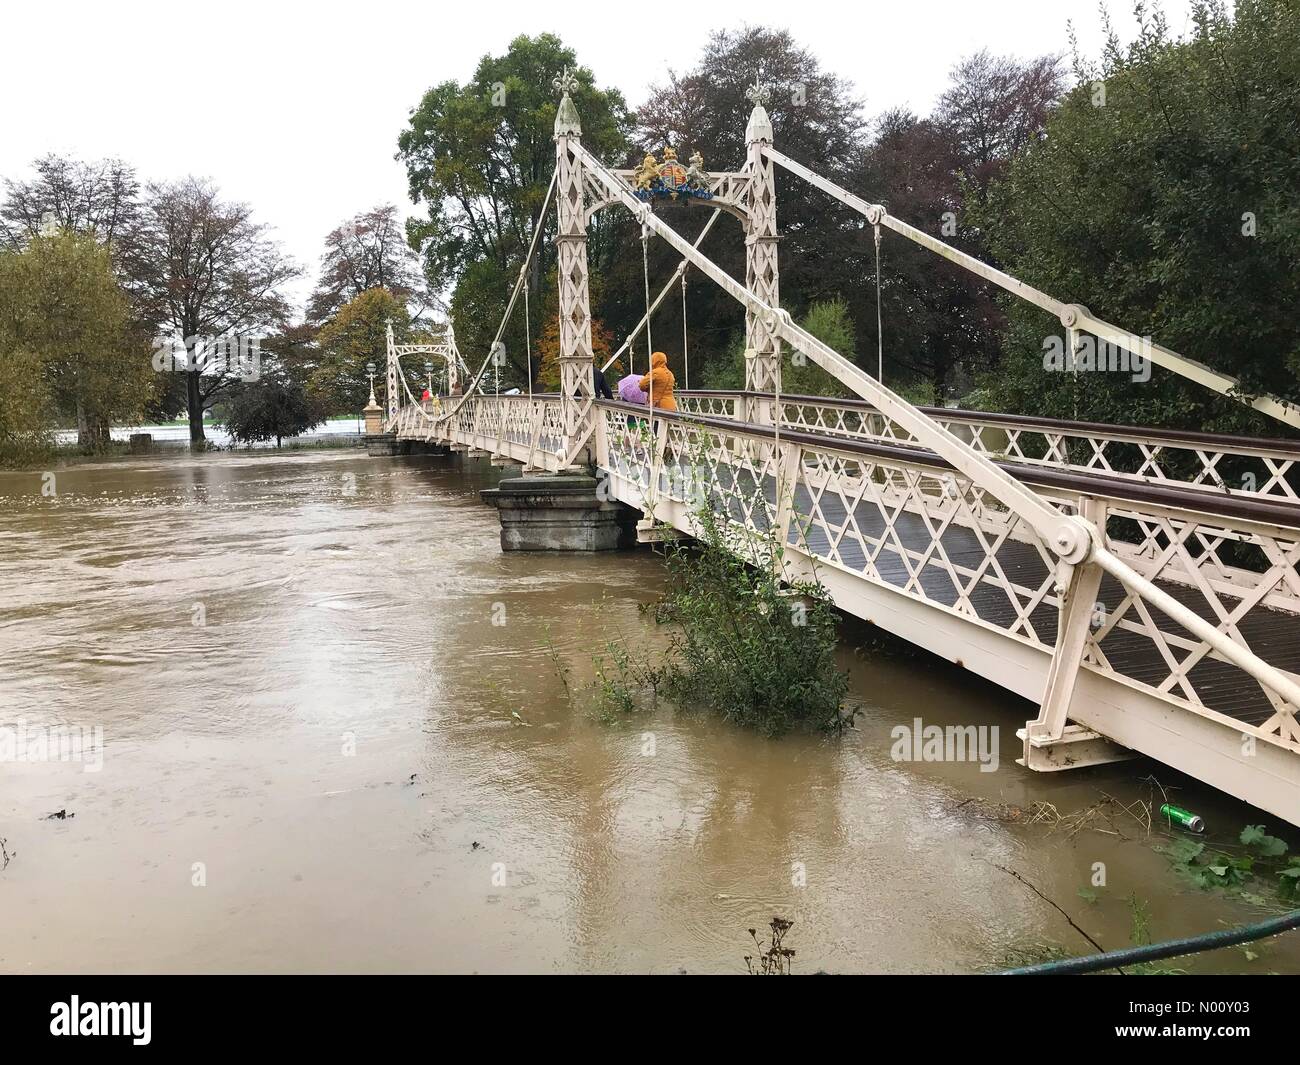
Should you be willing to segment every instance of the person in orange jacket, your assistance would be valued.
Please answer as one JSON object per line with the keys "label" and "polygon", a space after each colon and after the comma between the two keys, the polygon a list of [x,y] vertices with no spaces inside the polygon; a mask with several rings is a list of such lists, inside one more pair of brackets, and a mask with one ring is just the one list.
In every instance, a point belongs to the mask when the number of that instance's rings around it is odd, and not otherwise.
{"label": "person in orange jacket", "polygon": [[667,358],[664,352],[654,352],[651,358],[651,368],[650,373],[642,377],[639,384],[642,391],[649,393],[652,405],[656,408],[676,411],[677,407],[673,393],[676,379],[667,366]]}

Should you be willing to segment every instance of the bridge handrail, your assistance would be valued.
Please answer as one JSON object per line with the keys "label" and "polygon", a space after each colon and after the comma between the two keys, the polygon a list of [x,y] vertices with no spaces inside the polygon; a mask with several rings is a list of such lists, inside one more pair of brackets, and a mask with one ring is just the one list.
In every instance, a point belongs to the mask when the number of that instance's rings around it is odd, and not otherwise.
{"label": "bridge handrail", "polygon": [[[478,370],[464,389],[454,406],[436,417],[421,409],[422,416],[432,425],[440,425],[455,417],[475,393],[500,342],[520,294],[527,280],[528,269],[536,250],[550,203],[554,195],[558,179],[558,169],[552,173],[550,183],[535,225],[531,242],[499,324],[493,341]],[[390,358],[396,357],[390,351]],[[406,387],[409,396],[409,383]]]}
{"label": "bridge handrail", "polygon": [[[1254,437],[1151,426],[1128,426],[1111,423],[1054,418],[970,409],[918,405],[918,409],[934,417],[962,423],[1060,431],[1074,435],[1101,433],[1120,441],[1137,443],[1150,441],[1173,444],[1207,445],[1226,452],[1284,458],[1300,461],[1300,440],[1277,437]],[[878,408],[866,400],[853,397],[831,397],[782,392],[780,396],[781,403],[810,404],[878,412]],[[774,400],[774,393],[724,389],[676,390],[676,396],[689,398],[695,396]]]}
{"label": "bridge handrail", "polygon": [[[1257,497],[1206,492],[1174,481],[1167,485],[1096,472],[1063,470],[1043,465],[994,460],[995,465],[1021,481],[1046,487],[1067,489],[1120,502],[1137,503],[1176,508],[1210,517],[1229,517],[1265,523],[1300,533],[1300,503]],[[771,442],[784,441],[852,456],[890,459],[949,472],[961,472],[955,465],[929,449],[900,442],[888,442],[854,437],[826,435],[713,416],[657,409],[652,413],[656,420],[691,422],[725,432],[734,432]],[[646,407],[615,400],[599,400],[597,406],[646,415]]]}
{"label": "bridge handrail", "polygon": [[[964,430],[973,448],[994,458],[1081,472],[1118,476],[1152,484],[1179,483],[1200,492],[1300,501],[1300,442],[1251,438],[1191,431],[1123,426],[948,408],[921,407],[939,423],[952,430]],[[912,437],[871,404],[853,399],[780,395],[779,419],[781,426],[846,437],[907,443]],[[750,421],[777,421],[776,397],[769,393],[718,390],[678,392],[679,407],[687,412],[734,417],[747,410]],[[755,417],[756,406],[765,416]]]}

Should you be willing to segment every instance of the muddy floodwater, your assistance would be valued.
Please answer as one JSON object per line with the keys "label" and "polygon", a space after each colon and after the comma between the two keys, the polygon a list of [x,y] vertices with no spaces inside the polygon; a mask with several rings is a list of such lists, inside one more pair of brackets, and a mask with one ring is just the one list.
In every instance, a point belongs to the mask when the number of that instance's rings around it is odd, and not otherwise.
{"label": "muddy floodwater", "polygon": [[[1028,820],[1038,801],[1068,816],[1106,799],[1128,804],[1151,796],[1151,774],[1208,821],[1210,846],[1232,844],[1248,822],[1296,840],[1260,813],[1146,760],[1047,776],[1020,769],[1015,734],[1033,708],[951,665],[877,642],[868,626],[846,622],[842,657],[860,713],[857,730],[838,740],[799,735],[772,741],[665,705],[608,724],[591,712],[592,657],[610,637],[659,648],[666,636],[637,608],[660,595],[666,575],[650,550],[598,555],[502,554],[496,515],[477,496],[501,474],[484,462],[429,458],[379,459],[342,451],[157,457],[0,474],[0,726],[34,735],[56,723],[103,740],[73,760],[0,761],[0,971],[221,971],[744,972],[749,933],[778,914],[794,920],[795,971],[984,972],[1052,947],[1075,955],[1093,950],[1054,908],[1006,870],[1021,874],[1107,949],[1129,945],[1137,903],[1155,940],[1191,934],[1265,916],[1265,901],[1206,892],[1188,883],[1157,846],[1169,836],[1118,815],[1079,829]],[[891,728],[923,724],[997,726],[997,762],[894,761]],[[1176,962],[1191,972],[1300,971],[1298,936]]]}

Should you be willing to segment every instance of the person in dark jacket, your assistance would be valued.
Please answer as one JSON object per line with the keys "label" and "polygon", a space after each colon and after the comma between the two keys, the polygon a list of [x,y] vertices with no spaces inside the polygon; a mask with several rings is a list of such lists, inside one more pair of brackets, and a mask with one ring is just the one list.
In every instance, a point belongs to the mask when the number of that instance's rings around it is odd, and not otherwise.
{"label": "person in dark jacket", "polygon": [[613,399],[613,394],[602,369],[598,366],[593,366],[594,392],[596,398],[609,400]]}

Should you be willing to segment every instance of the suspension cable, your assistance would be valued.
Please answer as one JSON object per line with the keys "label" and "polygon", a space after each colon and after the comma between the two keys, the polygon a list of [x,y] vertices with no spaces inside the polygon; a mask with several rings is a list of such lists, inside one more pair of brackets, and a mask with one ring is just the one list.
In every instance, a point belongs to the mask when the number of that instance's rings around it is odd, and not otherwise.
{"label": "suspension cable", "polygon": [[488,365],[492,361],[524,284],[527,271],[538,246],[540,236],[545,226],[545,221],[558,181],[558,167],[553,173],[542,207],[539,213],[528,252],[497,329],[494,339],[477,372],[457,404],[440,417],[434,418],[425,413],[424,418],[434,424],[440,424],[455,416],[460,409],[470,398],[482,379]]}
{"label": "suspension cable", "polygon": [[528,394],[530,398],[533,394],[533,388],[531,366],[531,344],[529,299],[527,282],[525,283],[523,292],[524,298],[525,331],[526,337],[525,359],[527,371],[528,385]]}
{"label": "suspension cable", "polygon": [[648,273],[648,254],[649,228],[643,224],[641,237],[643,248],[643,271],[644,293],[646,306],[645,327],[648,357],[648,370],[647,375],[650,385],[647,402],[651,412],[651,426],[653,427],[653,345],[650,318],[651,312]]}
{"label": "suspension cable", "polygon": [[[685,390],[689,391],[689,365],[687,319],[687,273],[684,268],[681,273],[682,307],[682,345],[684,365],[684,376]],[[682,264],[685,265],[685,259]]]}
{"label": "suspension cable", "polygon": [[[1081,304],[1067,304],[890,215],[883,206],[870,204],[766,144],[761,150],[767,158],[858,212],[972,273],[1041,308],[1055,317],[1067,328],[1080,329],[1132,352],[1135,336],[1097,317]],[[1222,394],[1232,396],[1241,389],[1236,378],[1146,339],[1142,344],[1147,358],[1158,365]],[[1300,406],[1271,394],[1241,397],[1248,406],[1294,427],[1300,427]]]}
{"label": "suspension cable", "polygon": [[874,227],[876,299],[877,308],[878,368],[878,382],[883,383],[883,344],[881,298],[881,265],[880,261],[881,241],[881,231],[878,222]]}

